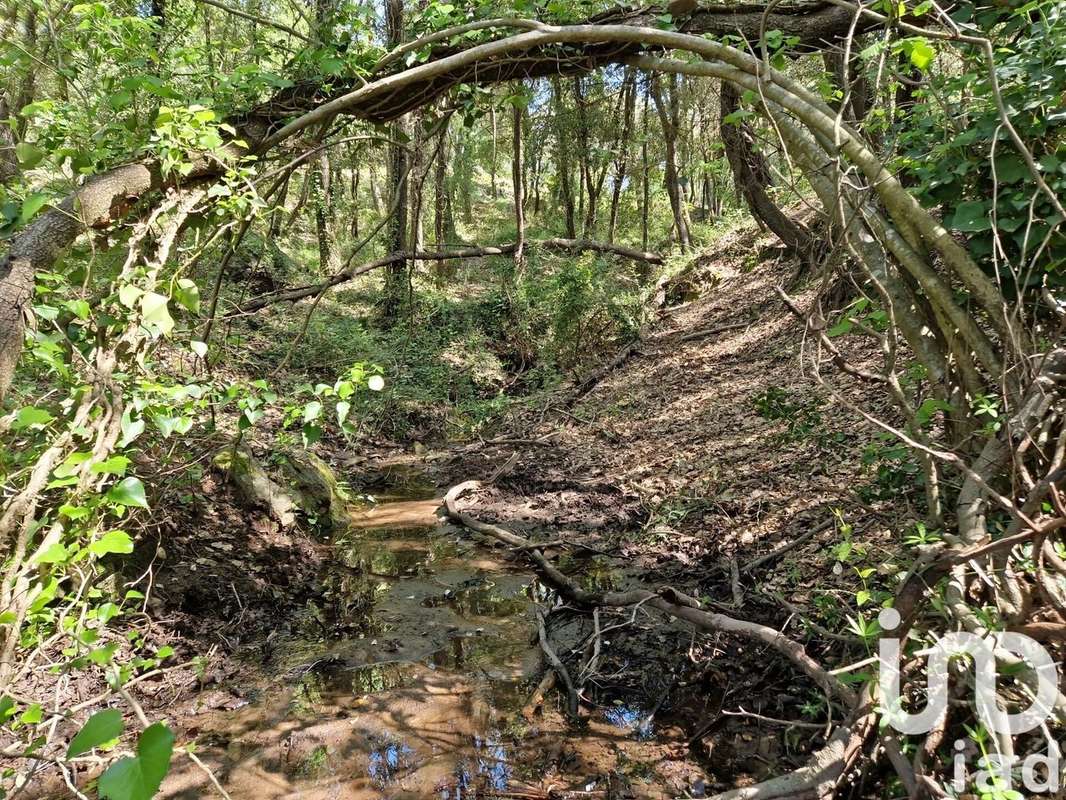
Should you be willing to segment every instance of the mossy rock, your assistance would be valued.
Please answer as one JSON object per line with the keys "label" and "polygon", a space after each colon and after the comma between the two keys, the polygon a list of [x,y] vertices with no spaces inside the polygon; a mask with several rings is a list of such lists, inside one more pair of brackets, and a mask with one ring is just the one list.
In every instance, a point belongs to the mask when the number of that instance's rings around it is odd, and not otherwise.
{"label": "mossy rock", "polygon": [[350,519],[348,507],[350,498],[327,463],[313,453],[289,451],[280,458],[281,470],[290,491],[296,497],[300,507],[308,516],[314,518],[323,529],[335,533],[347,529]]}
{"label": "mossy rock", "polygon": [[289,490],[275,482],[247,447],[242,445],[235,448],[227,446],[214,457],[214,465],[228,472],[242,501],[250,505],[265,506],[276,520],[284,527],[290,527],[295,521],[296,510],[299,506],[297,499]]}

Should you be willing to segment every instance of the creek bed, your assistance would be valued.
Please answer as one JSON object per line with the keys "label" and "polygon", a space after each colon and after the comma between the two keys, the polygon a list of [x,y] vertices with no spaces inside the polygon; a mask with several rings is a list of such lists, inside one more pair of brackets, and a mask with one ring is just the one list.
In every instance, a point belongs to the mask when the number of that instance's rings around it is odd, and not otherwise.
{"label": "creek bed", "polygon": [[[544,797],[550,785],[594,793],[586,796],[627,796],[611,778],[622,763],[638,782],[654,784],[655,768],[675,758],[683,732],[647,719],[648,698],[614,698],[575,727],[566,724],[550,700],[543,716],[529,718],[521,712],[539,678],[542,656],[536,641],[535,603],[551,605],[551,592],[516,562],[505,560],[505,551],[486,548],[437,516],[440,500],[417,474],[398,470],[374,496],[375,504],[353,511],[351,529],[328,543],[333,552],[321,578],[323,600],[298,611],[295,620],[279,628],[259,658],[270,675],[241,709],[204,713],[185,727],[206,746],[202,753],[233,798],[461,798],[507,796]],[[202,781],[193,771],[179,770],[166,782],[166,797],[200,797]],[[690,768],[681,782],[698,786],[704,775]],[[589,570],[590,580],[605,581],[603,563]],[[634,796],[660,796],[652,790]]]}

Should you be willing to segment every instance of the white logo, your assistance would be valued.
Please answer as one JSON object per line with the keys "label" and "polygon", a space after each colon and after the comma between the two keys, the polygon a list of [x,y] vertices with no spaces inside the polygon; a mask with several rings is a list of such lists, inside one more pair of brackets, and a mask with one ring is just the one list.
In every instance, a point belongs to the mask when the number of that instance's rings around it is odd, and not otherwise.
{"label": "white logo", "polygon": [[[953,632],[940,637],[928,653],[927,676],[927,704],[924,710],[914,713],[903,710],[900,694],[900,641],[893,637],[881,637],[879,645],[879,699],[886,722],[903,734],[929,733],[948,706],[948,666],[951,658],[966,655],[972,658],[974,666],[975,704],[979,718],[989,731],[1016,735],[1027,732],[1041,725],[1051,713],[1057,694],[1057,672],[1052,658],[1040,644],[1026,635],[1014,632],[994,632],[985,637],[966,632]],[[997,701],[997,672],[995,654],[997,650],[1006,651],[1025,661],[1031,674],[1035,674],[1035,696],[1027,709],[1013,713],[1002,710]],[[881,611],[878,618],[882,630],[892,631],[899,625],[900,615],[895,609],[888,608]]]}
{"label": "white logo", "polygon": [[[904,710],[900,691],[900,666],[901,644],[898,638],[887,636],[880,638],[878,655],[879,673],[878,694],[883,721],[902,734],[922,734],[930,732],[946,710],[948,702],[949,661],[954,657],[969,656],[973,662],[976,712],[985,729],[990,732],[1013,735],[1028,732],[1042,725],[1050,715],[1057,697],[1058,677],[1053,659],[1040,644],[1026,635],[1014,632],[990,632],[985,638],[968,632],[953,632],[938,638],[934,646],[922,652],[927,656],[927,701],[924,709],[914,713]],[[1014,768],[1019,767],[1024,786],[1032,793],[1058,791],[1060,747],[1050,740],[1047,754],[1032,754],[1019,764],[1020,759],[982,751],[975,780],[979,789],[1010,790]],[[1000,707],[997,698],[998,672],[996,662],[996,652],[1010,654],[1024,663],[1026,675],[1025,685],[1032,702],[1023,710],[1011,713]],[[966,785],[964,741],[955,742],[953,786],[961,793]],[[886,608],[879,613],[878,621],[883,631],[896,630],[901,620],[896,609]]]}

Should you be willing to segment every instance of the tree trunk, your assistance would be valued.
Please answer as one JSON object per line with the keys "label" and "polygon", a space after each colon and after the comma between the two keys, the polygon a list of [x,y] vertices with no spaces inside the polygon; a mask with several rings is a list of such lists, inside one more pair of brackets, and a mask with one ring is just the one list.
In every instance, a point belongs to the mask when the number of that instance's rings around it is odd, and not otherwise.
{"label": "tree trunk", "polygon": [[323,150],[318,159],[318,169],[312,174],[316,227],[320,260],[320,270],[330,274],[336,271],[340,265],[336,250],[335,223],[334,225],[335,210],[333,200],[333,179],[328,150]]}
{"label": "tree trunk", "polygon": [[597,195],[594,186],[591,158],[590,136],[588,114],[580,75],[575,75],[572,80],[573,93],[577,120],[578,154],[580,173],[580,209],[583,220],[583,234],[587,239],[594,228],[596,219]]}
{"label": "tree trunk", "polygon": [[649,183],[650,173],[650,165],[648,151],[648,120],[649,116],[648,99],[648,91],[645,90],[642,115],[642,144],[641,148],[642,166],[642,209],[641,213],[642,233],[642,249],[647,251],[649,236],[649,219],[650,187]]}
{"label": "tree trunk", "polygon": [[[425,162],[424,150],[427,144],[425,134],[425,125],[426,111],[421,111],[414,114],[414,134],[410,156],[411,165],[409,182],[410,186],[410,235],[409,240],[413,253],[423,249],[424,237],[422,214],[424,200],[423,195],[424,182],[431,165]],[[412,274],[417,274],[421,266],[415,259],[411,264]]]}
{"label": "tree trunk", "polygon": [[522,135],[523,113],[522,106],[516,101],[513,105],[513,143],[512,176],[514,196],[514,209],[516,228],[516,245],[514,255],[514,275],[515,281],[520,279],[524,270],[525,254],[524,255],[525,237],[523,163],[523,139]]}
{"label": "tree trunk", "polygon": [[[862,70],[860,61],[853,52],[848,67],[848,75],[845,74],[843,53],[835,48],[822,51],[823,62],[828,73],[833,76],[834,83],[842,92],[845,105],[845,120],[859,122],[865,118],[869,105],[869,90],[868,83]],[[841,102],[833,101],[831,105],[839,111]],[[906,63],[909,67],[909,59],[903,59]]]}
{"label": "tree trunk", "polygon": [[12,117],[6,95],[0,89],[0,185],[4,185],[18,177],[22,173],[14,150],[17,144]]}
{"label": "tree trunk", "polygon": [[[115,169],[91,179],[56,207],[37,217],[13,241],[7,256],[0,264],[0,403],[8,390],[22,346],[25,324],[33,297],[35,272],[51,267],[62,252],[86,229],[104,225],[122,217],[127,211],[128,198],[136,198],[163,185],[159,172],[142,164],[132,164]],[[196,178],[195,170],[189,177]]]}
{"label": "tree trunk", "polygon": [[666,154],[664,172],[664,179],[673,214],[676,241],[684,251],[692,249],[684,197],[678,178],[676,148],[678,113],[677,87],[675,82],[669,101],[669,107],[663,95],[660,77],[656,74],[651,77],[651,93],[661,124]]}
{"label": "tree trunk", "polygon": [[497,141],[497,118],[494,104],[490,109],[492,137],[491,142],[490,167],[491,183],[491,191],[493,199],[498,199],[497,178],[497,162],[498,158]]}
{"label": "tree trunk", "polygon": [[360,207],[359,198],[360,179],[361,173],[360,165],[356,159],[352,165],[352,171],[350,191],[352,210],[352,215],[350,231],[350,235],[354,238],[358,238],[359,234],[359,211]]}
{"label": "tree trunk", "polygon": [[376,179],[376,167],[373,162],[368,165],[368,183],[371,199],[375,210],[379,216],[384,214],[387,208],[378,183]]}
{"label": "tree trunk", "polygon": [[743,196],[753,216],[768,228],[808,266],[817,262],[817,249],[811,232],[804,226],[785,215],[771,199],[766,190],[771,183],[771,177],[768,165],[762,155],[754,148],[754,135],[749,125],[741,119],[735,123],[726,122],[726,117],[739,109],[739,93],[731,83],[723,82],[721,88],[721,136],[734,178],[738,195]]}
{"label": "tree trunk", "polygon": [[[388,183],[390,191],[390,218],[387,228],[387,246],[390,252],[401,252],[407,250],[405,238],[408,216],[408,151],[398,143],[407,140],[406,118],[402,117],[392,124],[391,138],[396,142],[388,145]],[[387,321],[395,321],[401,313],[408,290],[408,265],[406,259],[400,259],[386,268],[382,309],[382,316]],[[404,38],[403,18],[404,13],[403,0],[386,0],[386,18],[387,40],[390,49],[401,44]]]}
{"label": "tree trunk", "polygon": [[556,150],[557,168],[557,178],[559,199],[563,205],[565,214],[566,234],[568,238],[576,238],[576,222],[570,159],[570,150],[568,142],[568,135],[563,117],[563,99],[558,81],[556,79],[553,83],[553,97],[555,109],[554,121],[556,130],[557,146]]}
{"label": "tree trunk", "polygon": [[623,83],[623,117],[621,133],[616,146],[615,171],[612,193],[607,238],[608,243],[613,243],[616,231],[620,198],[623,184],[626,178],[629,154],[629,143],[632,135],[635,107],[635,84],[636,72],[634,68],[628,68]]}

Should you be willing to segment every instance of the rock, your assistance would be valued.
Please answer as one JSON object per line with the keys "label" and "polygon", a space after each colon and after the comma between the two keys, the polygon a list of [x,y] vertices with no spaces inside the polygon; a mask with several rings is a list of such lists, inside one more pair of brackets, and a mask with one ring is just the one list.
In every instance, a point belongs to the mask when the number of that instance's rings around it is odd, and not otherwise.
{"label": "rock", "polygon": [[321,458],[308,451],[290,451],[284,455],[281,461],[282,471],[299,506],[307,515],[316,519],[327,532],[333,533],[347,530],[350,518],[348,507],[350,499],[331,468]]}
{"label": "rock", "polygon": [[265,506],[271,514],[282,526],[287,528],[295,522],[296,501],[286,489],[272,480],[263,467],[246,446],[241,445],[235,448],[228,446],[218,453],[214,460],[215,465],[227,471],[234,483],[242,500],[248,504]]}

